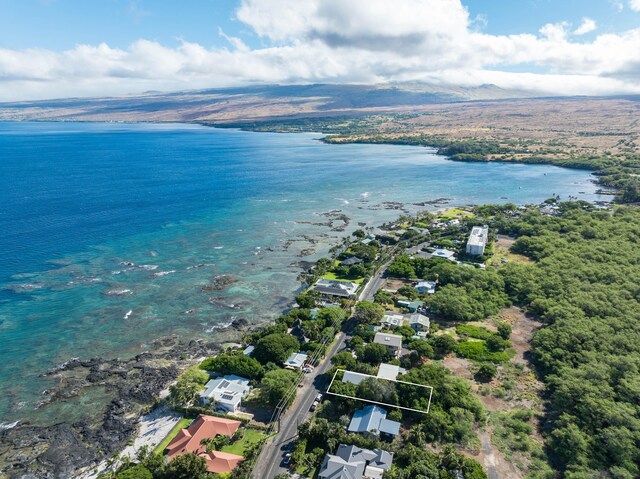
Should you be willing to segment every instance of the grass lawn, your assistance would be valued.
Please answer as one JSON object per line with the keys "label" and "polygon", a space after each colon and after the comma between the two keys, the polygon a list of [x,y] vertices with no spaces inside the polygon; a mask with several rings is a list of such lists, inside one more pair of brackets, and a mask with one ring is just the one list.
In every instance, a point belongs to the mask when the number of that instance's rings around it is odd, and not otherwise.
{"label": "grass lawn", "polygon": [[186,428],[194,419],[183,418],[179,420],[179,421],[169,433],[163,441],[155,448],[153,452],[162,454],[165,449],[170,442],[174,439],[180,430]]}
{"label": "grass lawn", "polygon": [[450,208],[443,212],[437,216],[442,220],[448,220],[453,219],[459,217],[471,217],[476,216],[472,213],[458,208]]}
{"label": "grass lawn", "polygon": [[356,284],[361,284],[364,280],[364,278],[352,279],[340,277],[337,276],[334,272],[330,271],[323,275],[322,278],[325,279],[334,281],[343,281],[352,282]]}
{"label": "grass lawn", "polygon": [[507,259],[508,263],[522,264],[526,265],[535,263],[532,260],[525,256],[519,254],[513,253],[507,248],[496,243],[495,248],[494,255],[487,261],[487,265],[497,267],[505,266],[502,262],[503,258]]}
{"label": "grass lawn", "polygon": [[220,451],[238,455],[244,455],[247,448],[252,445],[258,443],[261,439],[265,437],[264,432],[254,429],[246,429],[243,438],[235,443],[224,447]]}

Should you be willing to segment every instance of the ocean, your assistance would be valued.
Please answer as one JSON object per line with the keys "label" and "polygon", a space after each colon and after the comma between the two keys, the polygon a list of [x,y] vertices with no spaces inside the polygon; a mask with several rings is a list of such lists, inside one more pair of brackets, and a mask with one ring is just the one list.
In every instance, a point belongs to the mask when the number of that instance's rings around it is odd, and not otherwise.
{"label": "ocean", "polygon": [[[0,342],[0,424],[25,419],[44,424],[75,419],[87,411],[72,404],[36,410],[50,381],[42,373],[73,357],[123,357],[144,351],[153,339],[175,333],[187,338],[221,339],[221,327],[240,317],[257,324],[271,320],[292,301],[302,260],[313,261],[360,224],[375,225],[424,208],[418,204],[446,197],[451,205],[513,202],[518,204],[537,203],[555,194],[598,200],[590,172],[542,165],[452,162],[423,147],[380,145],[328,145],[317,140],[322,135],[256,133],[179,124],[66,123],[0,123]],[[239,280],[223,291],[202,291],[213,278],[226,273]],[[348,225],[339,216],[349,217]]]}

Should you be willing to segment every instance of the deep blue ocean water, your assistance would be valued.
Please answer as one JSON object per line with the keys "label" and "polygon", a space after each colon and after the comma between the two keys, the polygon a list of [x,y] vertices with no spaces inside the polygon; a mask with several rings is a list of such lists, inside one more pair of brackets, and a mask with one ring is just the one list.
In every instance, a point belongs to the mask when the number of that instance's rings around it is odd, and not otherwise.
{"label": "deep blue ocean water", "polygon": [[[539,165],[453,163],[425,148],[382,145],[327,145],[316,140],[321,135],[253,133],[188,125],[69,123],[0,123],[0,389],[0,423],[25,418],[40,421],[73,419],[79,410],[69,403],[35,412],[48,383],[41,373],[72,357],[121,356],[144,351],[151,340],[171,333],[189,337],[220,337],[219,327],[240,316],[256,323],[272,319],[291,299],[298,285],[296,260],[314,260],[361,222],[374,225],[395,218],[402,212],[385,207],[384,202],[402,202],[410,213],[422,208],[413,204],[445,197],[455,205],[494,202],[537,203],[554,194],[599,200],[589,172]],[[240,280],[223,292],[204,292],[200,289],[218,274],[231,274]],[[352,219],[345,233],[331,230],[323,213],[339,210]]]}

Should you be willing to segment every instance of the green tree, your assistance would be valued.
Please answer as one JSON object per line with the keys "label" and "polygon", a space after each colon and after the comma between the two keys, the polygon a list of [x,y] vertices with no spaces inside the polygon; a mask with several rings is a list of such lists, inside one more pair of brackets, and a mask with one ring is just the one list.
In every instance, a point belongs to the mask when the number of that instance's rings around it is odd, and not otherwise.
{"label": "green tree", "polygon": [[441,358],[445,356],[451,352],[455,350],[457,344],[454,338],[446,333],[441,335],[435,336],[428,341],[433,348],[434,354],[436,358]]}
{"label": "green tree", "polygon": [[483,363],[476,371],[475,375],[480,381],[487,382],[491,381],[495,377],[497,373],[497,369],[495,365],[488,363]]}
{"label": "green tree", "polygon": [[140,464],[139,464],[125,470],[121,471],[116,474],[116,479],[153,479],[153,474],[147,468]]}
{"label": "green tree", "polygon": [[376,343],[371,343],[364,346],[363,359],[366,363],[373,364],[379,364],[383,362],[388,361],[391,357],[387,349],[384,345]]}
{"label": "green tree", "polygon": [[506,348],[506,341],[502,339],[499,335],[494,334],[489,337],[486,341],[486,346],[489,351],[495,352],[504,351]]}
{"label": "green tree", "polygon": [[254,379],[260,377],[264,371],[262,365],[255,359],[247,355],[239,353],[226,353],[207,359],[200,364],[200,368],[204,370],[213,371],[223,375],[236,375],[250,379]]}
{"label": "green tree", "polygon": [[381,380],[377,378],[365,378],[357,387],[357,396],[360,398],[372,401],[396,405],[399,404],[399,400],[397,391],[393,382],[386,380]]}
{"label": "green tree", "polygon": [[312,309],[316,307],[316,302],[318,295],[313,291],[307,291],[309,292],[300,293],[295,296],[295,300],[298,305],[302,308],[308,309]]}
{"label": "green tree", "polygon": [[381,321],[385,313],[384,309],[381,305],[374,303],[366,301],[362,301],[356,305],[355,312],[353,317],[360,323],[365,324],[376,324]]}
{"label": "green tree", "polygon": [[269,362],[273,362],[277,364],[281,364],[289,357],[291,353],[296,352],[300,347],[299,341],[294,337],[290,335],[281,333],[275,333],[266,336],[257,341],[253,354],[253,357],[262,364],[266,364]]}
{"label": "green tree", "polygon": [[260,384],[261,396],[269,406],[274,407],[286,396],[287,398],[287,407],[291,404],[295,398],[295,390],[293,390],[293,394],[289,394],[293,385],[295,384],[297,377],[295,373],[289,370],[281,369],[277,369],[266,373]]}
{"label": "green tree", "polygon": [[208,475],[205,459],[194,454],[181,454],[170,461],[166,467],[163,475],[163,479],[206,479]]}
{"label": "green tree", "polygon": [[512,332],[512,328],[511,325],[505,322],[500,322],[497,327],[498,335],[502,337],[504,340],[509,339],[510,336]]}
{"label": "green tree", "polygon": [[191,404],[198,396],[203,387],[209,379],[209,375],[196,366],[192,366],[180,375],[176,383],[170,387],[169,402],[175,406],[182,405],[182,406]]}
{"label": "green tree", "polygon": [[365,237],[366,235],[365,231],[361,229],[357,229],[351,234],[355,237],[361,239]]}

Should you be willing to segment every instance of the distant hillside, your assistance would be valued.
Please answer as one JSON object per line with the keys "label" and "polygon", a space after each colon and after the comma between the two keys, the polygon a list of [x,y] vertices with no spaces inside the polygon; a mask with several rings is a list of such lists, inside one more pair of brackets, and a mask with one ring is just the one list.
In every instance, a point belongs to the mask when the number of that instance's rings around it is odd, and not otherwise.
{"label": "distant hillside", "polygon": [[337,85],[321,84],[280,86],[276,85],[257,86],[168,93],[150,92],[141,95],[113,98],[78,98],[10,103],[0,103],[0,120],[165,121],[204,121],[220,124],[269,119],[315,116],[337,116],[420,110],[420,106],[482,100],[497,100],[536,97],[534,93],[522,91],[501,89],[492,84],[474,87],[439,86],[421,83],[404,83],[388,85]]}

